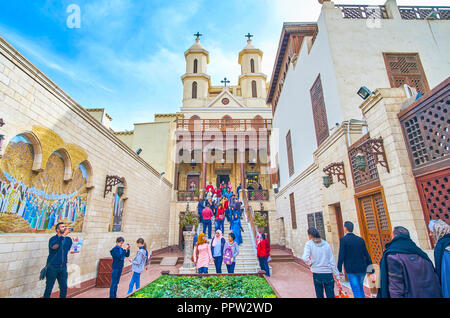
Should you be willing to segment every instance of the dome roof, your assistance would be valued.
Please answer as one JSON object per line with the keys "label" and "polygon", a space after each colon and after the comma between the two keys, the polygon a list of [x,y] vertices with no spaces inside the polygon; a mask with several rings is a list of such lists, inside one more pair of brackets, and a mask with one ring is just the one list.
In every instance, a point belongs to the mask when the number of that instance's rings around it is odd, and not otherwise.
{"label": "dome roof", "polygon": [[247,40],[247,45],[240,51],[238,60],[239,64],[241,64],[242,56],[245,54],[251,54],[251,53],[260,55],[261,59],[263,55],[263,52],[259,49],[252,45],[252,41],[251,40]]}
{"label": "dome roof", "polygon": [[196,53],[198,53],[206,55],[207,59],[207,63],[209,63],[209,53],[200,43],[200,39],[196,39],[196,43],[194,44],[184,53],[185,57],[189,54]]}

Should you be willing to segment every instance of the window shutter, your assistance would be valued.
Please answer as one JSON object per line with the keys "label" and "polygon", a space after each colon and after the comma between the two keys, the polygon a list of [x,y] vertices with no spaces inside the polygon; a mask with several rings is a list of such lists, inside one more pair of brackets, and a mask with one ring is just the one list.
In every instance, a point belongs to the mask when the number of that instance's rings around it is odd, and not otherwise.
{"label": "window shutter", "polygon": [[289,195],[290,203],[291,219],[292,225],[292,229],[297,229],[296,217],[295,204],[294,197],[294,193],[292,193]]}
{"label": "window shutter", "polygon": [[429,91],[429,87],[420,60],[418,53],[383,53],[387,71],[391,87],[395,88],[405,84],[415,88],[419,92],[423,94]]}
{"label": "window shutter", "polygon": [[315,81],[310,90],[312,109],[315,128],[317,144],[319,146],[329,135],[329,128],[327,118],[326,109],[324,101],[323,91],[321,82],[320,73]]}
{"label": "window shutter", "polygon": [[286,144],[288,160],[289,176],[292,176],[294,173],[293,153],[292,150],[291,134],[290,130],[289,130],[286,136]]}

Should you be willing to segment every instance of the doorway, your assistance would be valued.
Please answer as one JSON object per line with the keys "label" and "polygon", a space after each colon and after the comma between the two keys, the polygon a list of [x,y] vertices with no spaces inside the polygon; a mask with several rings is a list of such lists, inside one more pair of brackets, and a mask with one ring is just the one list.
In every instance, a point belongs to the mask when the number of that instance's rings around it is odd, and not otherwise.
{"label": "doorway", "polygon": [[230,180],[229,174],[221,174],[219,175],[218,173],[217,177],[216,186],[218,188],[222,182],[224,182],[226,186]]}
{"label": "doorway", "polygon": [[381,190],[377,189],[378,190],[373,190],[366,194],[357,197],[358,214],[360,226],[366,242],[369,253],[374,264],[379,264],[383,253],[385,244],[389,242],[391,238],[391,227],[388,212],[386,208],[385,200]]}

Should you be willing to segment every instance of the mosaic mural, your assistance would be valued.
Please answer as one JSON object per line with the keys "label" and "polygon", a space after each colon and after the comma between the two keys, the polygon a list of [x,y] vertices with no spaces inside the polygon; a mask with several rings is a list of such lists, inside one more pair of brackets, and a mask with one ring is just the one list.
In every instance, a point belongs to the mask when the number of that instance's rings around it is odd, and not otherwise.
{"label": "mosaic mural", "polygon": [[37,173],[32,171],[34,153],[31,142],[25,136],[16,136],[10,142],[0,163],[0,233],[19,233],[40,231],[45,232],[54,232],[54,226],[60,221],[65,222],[67,226],[73,228],[75,232],[81,232],[87,206],[87,191],[86,187],[88,176],[86,168],[83,164],[79,164],[73,172],[71,181],[64,182],[64,161],[60,153],[54,152],[48,157],[44,171]]}
{"label": "mosaic mural", "polygon": [[113,197],[112,208],[112,223],[110,227],[110,231],[115,232],[120,232],[122,229],[122,222],[124,206],[123,191],[124,187],[122,183],[120,183],[117,187],[115,193]]}

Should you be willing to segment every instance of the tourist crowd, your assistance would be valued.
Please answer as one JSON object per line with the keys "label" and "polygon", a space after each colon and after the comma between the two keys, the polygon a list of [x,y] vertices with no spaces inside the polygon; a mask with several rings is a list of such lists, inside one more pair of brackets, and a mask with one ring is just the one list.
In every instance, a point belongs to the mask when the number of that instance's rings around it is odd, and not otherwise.
{"label": "tourist crowd", "polygon": [[[430,235],[434,238],[434,265],[427,254],[415,244],[406,228],[401,226],[394,227],[391,236],[391,241],[386,244],[379,266],[378,298],[450,298],[450,226],[442,220],[431,220],[429,224]],[[355,298],[364,298],[364,280],[368,277],[373,283],[377,279],[374,266],[363,239],[353,233],[354,225],[348,221],[344,223],[345,236],[341,237],[337,265],[330,246],[321,236],[318,230],[312,227],[307,232],[309,240],[305,245],[302,260],[310,267],[317,298],[334,298],[335,283],[342,290],[341,281],[344,277],[344,269]],[[198,202],[199,217],[203,225],[203,230],[195,241],[192,259],[200,274],[208,274],[209,263],[215,263],[216,273],[222,273],[222,262],[226,265],[227,273],[233,273],[242,240],[241,231],[241,204],[232,192],[231,184],[219,187],[220,197],[216,189],[208,184],[207,193],[215,193]],[[56,235],[49,239],[49,253],[46,265],[41,272],[40,279],[46,279],[44,298],[49,298],[56,280],[59,285],[61,299],[67,296],[67,257],[72,245],[72,239],[68,236],[72,230],[60,222],[55,227]],[[116,298],[118,285],[121,277],[125,259],[130,256],[130,244],[123,248],[124,238],[118,237],[115,245],[110,252],[113,259],[110,292],[110,298]],[[136,243],[138,250],[134,258],[130,260],[133,274],[129,286],[128,293],[140,288],[140,275],[148,266],[150,257],[143,239],[139,238]],[[261,269],[269,276],[270,244],[265,234],[257,233],[257,255]],[[225,217],[230,221],[230,231],[226,240],[223,235]],[[215,236],[211,241],[211,222],[215,220]],[[210,244],[206,237],[207,228]]]}
{"label": "tourist crowd", "polygon": [[[379,266],[379,278],[377,298],[450,298],[450,226],[442,220],[432,220],[429,224],[430,235],[434,237],[435,244],[434,254],[435,266],[426,253],[417,246],[411,238],[409,232],[405,227],[399,226],[394,227],[391,236],[391,241],[386,244]],[[344,279],[343,267],[348,278],[353,294],[355,298],[365,298],[364,283],[366,276],[375,284],[376,279],[375,268],[367,249],[364,240],[353,233],[354,224],[348,221],[343,224],[345,234],[340,241],[338,260],[337,265],[330,246],[321,236],[319,231],[312,227],[308,229],[309,240],[305,245],[302,259],[310,268],[313,275],[313,281],[317,298],[324,298],[324,291],[327,298],[335,298],[334,288],[336,284],[341,291],[342,287],[340,280]]]}

